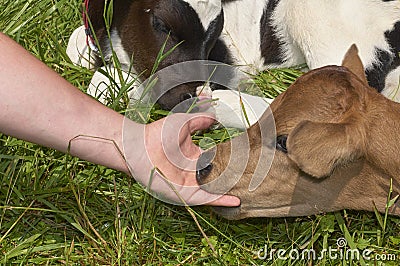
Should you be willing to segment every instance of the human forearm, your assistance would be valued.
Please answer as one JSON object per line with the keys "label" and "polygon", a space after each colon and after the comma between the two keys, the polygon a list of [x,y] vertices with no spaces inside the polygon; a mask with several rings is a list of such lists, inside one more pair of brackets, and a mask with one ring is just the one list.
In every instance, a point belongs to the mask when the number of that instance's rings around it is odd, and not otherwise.
{"label": "human forearm", "polygon": [[[0,132],[65,152],[71,143],[71,154],[95,163],[102,164],[128,173],[125,163],[114,144],[118,145],[119,149],[122,149],[122,125],[124,117],[99,103],[90,97],[82,93],[34,57],[13,41],[4,35],[0,33],[0,92]],[[91,136],[96,138],[83,137],[75,138],[79,136]]]}

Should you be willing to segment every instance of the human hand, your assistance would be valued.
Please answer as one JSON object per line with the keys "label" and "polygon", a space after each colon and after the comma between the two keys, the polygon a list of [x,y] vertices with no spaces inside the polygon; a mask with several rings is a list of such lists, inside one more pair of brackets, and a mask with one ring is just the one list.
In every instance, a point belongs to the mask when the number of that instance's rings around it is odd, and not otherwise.
{"label": "human hand", "polygon": [[[124,130],[124,151],[130,171],[137,181],[148,188],[153,195],[165,201],[176,204],[201,205],[205,204],[216,206],[239,206],[240,200],[236,197],[228,195],[219,195],[211,194],[201,189],[197,183],[196,178],[196,163],[202,151],[192,141],[191,134],[195,131],[207,128],[214,122],[214,118],[208,114],[174,114],[165,118],[144,126],[140,133],[142,138],[138,138],[138,133],[137,125],[130,121],[125,121]],[[141,139],[145,140],[140,143],[137,142]]]}

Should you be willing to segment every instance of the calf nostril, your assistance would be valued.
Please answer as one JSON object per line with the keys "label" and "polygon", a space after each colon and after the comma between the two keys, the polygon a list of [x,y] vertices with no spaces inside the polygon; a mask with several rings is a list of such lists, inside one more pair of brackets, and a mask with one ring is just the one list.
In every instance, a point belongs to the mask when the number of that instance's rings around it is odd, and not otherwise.
{"label": "calf nostril", "polygon": [[201,154],[197,162],[197,168],[196,177],[198,184],[203,185],[206,181],[208,176],[211,172],[213,168],[213,163],[212,163],[215,156],[216,149],[212,148]]}
{"label": "calf nostril", "polygon": [[200,184],[204,181],[204,177],[205,179],[210,173],[213,167],[212,164],[210,164],[205,167],[199,170],[197,170],[196,177],[198,183]]}
{"label": "calf nostril", "polygon": [[183,94],[181,97],[181,101],[185,101],[190,99],[193,98],[193,95],[189,93],[185,93],[187,94]]}

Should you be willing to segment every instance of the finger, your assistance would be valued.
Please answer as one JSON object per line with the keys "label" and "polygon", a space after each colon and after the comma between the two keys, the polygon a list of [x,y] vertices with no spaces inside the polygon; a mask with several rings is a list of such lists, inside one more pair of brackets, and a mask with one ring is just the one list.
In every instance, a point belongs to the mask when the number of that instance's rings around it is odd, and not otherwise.
{"label": "finger", "polygon": [[207,205],[214,206],[219,206],[232,207],[236,207],[240,206],[240,200],[238,197],[230,195],[222,195],[222,196],[215,200],[209,203],[207,203]]}
{"label": "finger", "polygon": [[213,194],[201,189],[197,186],[181,186],[179,189],[180,194],[185,201],[189,205],[205,205],[216,206],[235,207],[240,206],[240,200],[238,197],[231,195]]}
{"label": "finger", "polygon": [[[186,182],[180,184],[176,183],[172,180],[168,180],[156,171],[152,177],[151,183],[147,182],[147,184],[141,183],[146,186],[148,191],[155,197],[165,202],[172,204],[180,205],[187,204],[191,206],[204,205],[218,206],[235,207],[240,205],[240,199],[234,196],[230,195],[212,194],[200,188],[197,183],[195,184],[189,184]],[[174,186],[173,190],[171,186]]]}

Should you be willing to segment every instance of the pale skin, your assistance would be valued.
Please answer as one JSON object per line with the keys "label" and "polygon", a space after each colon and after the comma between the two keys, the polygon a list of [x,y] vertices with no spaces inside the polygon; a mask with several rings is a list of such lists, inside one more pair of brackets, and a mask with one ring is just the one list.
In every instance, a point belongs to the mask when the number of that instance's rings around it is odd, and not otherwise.
{"label": "pale skin", "polygon": [[[194,167],[201,151],[191,140],[190,134],[195,131],[209,127],[214,121],[213,117],[203,114],[192,115],[180,114],[145,125],[137,124],[105,106],[77,89],[4,34],[0,33],[0,132],[12,136],[64,152],[68,152],[69,143],[71,155],[133,175],[141,184],[148,185],[151,171],[156,167],[174,186],[176,191],[171,190],[160,174],[156,174],[153,178],[151,189],[163,193],[174,201],[184,200],[189,205],[205,204],[216,206],[236,206],[240,204],[240,200],[234,196],[224,195],[215,195],[201,190],[196,181]],[[175,158],[181,160],[182,154],[186,157],[182,164],[177,165],[171,162]],[[177,191],[181,196],[176,196]]]}

